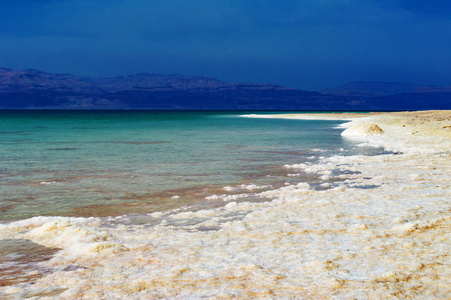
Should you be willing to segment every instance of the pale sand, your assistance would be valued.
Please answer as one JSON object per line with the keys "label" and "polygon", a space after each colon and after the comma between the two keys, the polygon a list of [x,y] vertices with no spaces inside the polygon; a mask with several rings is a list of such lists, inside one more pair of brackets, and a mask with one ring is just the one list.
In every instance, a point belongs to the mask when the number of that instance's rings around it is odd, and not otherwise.
{"label": "pale sand", "polygon": [[310,120],[344,120],[350,121],[359,118],[361,118],[376,114],[378,113],[301,113],[303,114],[297,113],[293,113],[291,114],[250,114],[242,115],[242,117],[253,118],[270,118],[287,119]]}
{"label": "pale sand", "polygon": [[[339,176],[346,180],[326,191],[314,191],[305,183],[260,193],[261,197],[276,197],[269,203],[229,203],[222,209],[167,214],[159,212],[152,217],[165,220],[155,227],[133,226],[102,227],[102,220],[77,218],[35,218],[0,226],[0,238],[26,238],[46,246],[64,248],[53,259],[43,264],[55,268],[53,273],[42,278],[32,285],[26,284],[0,288],[0,295],[16,298],[44,295],[65,299],[115,299],[194,298],[229,299],[233,298],[360,299],[402,298],[423,299],[449,298],[451,294],[451,111],[378,113],[368,115],[330,115],[326,117],[352,118],[343,134],[344,138],[358,139],[365,144],[382,146],[399,153],[379,156],[337,156],[322,159],[318,164],[304,163],[285,167],[298,171],[333,177],[332,170],[351,171]],[[188,222],[198,220],[197,225],[175,226],[174,222]],[[241,213],[248,213],[242,219],[235,218]],[[307,116],[288,115],[292,118],[303,118]]]}

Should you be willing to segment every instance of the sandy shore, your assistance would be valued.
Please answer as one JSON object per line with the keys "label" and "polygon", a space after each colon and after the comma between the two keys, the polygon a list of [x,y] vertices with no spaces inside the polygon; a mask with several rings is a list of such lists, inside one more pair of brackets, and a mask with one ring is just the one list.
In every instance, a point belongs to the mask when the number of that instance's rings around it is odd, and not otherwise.
{"label": "sandy shore", "polygon": [[310,120],[338,120],[351,121],[360,118],[371,116],[379,113],[304,113],[301,114],[297,113],[290,114],[250,114],[242,115],[242,117],[253,118],[266,118],[270,119],[274,118],[285,119]]}
{"label": "sandy shore", "polygon": [[284,166],[296,172],[316,173],[327,178],[341,176],[338,185],[324,191],[314,191],[305,182],[265,192],[259,196],[275,199],[265,203],[227,203],[224,208],[182,213],[157,213],[152,215],[160,224],[153,227],[125,225],[107,227],[102,219],[40,217],[0,226],[0,239],[27,239],[48,247],[62,248],[51,260],[40,263],[52,271],[39,277],[34,284],[24,283],[0,287],[0,296],[15,299],[36,296],[67,299],[117,299],[194,298],[229,299],[233,298],[360,299],[402,298],[427,299],[448,298],[451,291],[451,111],[414,112],[359,114],[320,114],[276,116],[290,118],[340,118],[351,121],[344,125],[343,137],[357,140],[366,145],[383,146],[396,154],[373,156],[335,156],[321,159],[316,163],[304,163]]}

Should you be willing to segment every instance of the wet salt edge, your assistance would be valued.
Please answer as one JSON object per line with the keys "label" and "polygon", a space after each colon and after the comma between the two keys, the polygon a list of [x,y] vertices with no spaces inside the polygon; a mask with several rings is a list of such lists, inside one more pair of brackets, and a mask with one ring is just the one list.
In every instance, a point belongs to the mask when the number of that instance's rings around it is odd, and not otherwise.
{"label": "wet salt edge", "polygon": [[[318,163],[287,165],[287,169],[299,169],[324,176],[324,181],[335,170],[347,170],[361,173],[345,176],[345,181],[326,191],[315,191],[306,183],[293,184],[277,189],[260,192],[255,188],[250,194],[276,199],[266,203],[237,202],[231,197],[223,208],[192,212],[152,213],[151,217],[187,221],[189,225],[181,227],[164,222],[151,228],[137,225],[102,227],[103,219],[94,218],[37,217],[0,226],[0,238],[22,238],[50,247],[63,248],[50,261],[42,263],[56,270],[31,285],[25,283],[10,287],[0,287],[0,293],[19,296],[55,287],[67,288],[57,297],[66,298],[120,297],[137,298],[158,296],[165,297],[216,297],[222,296],[259,297],[325,297],[346,298],[418,296],[431,299],[449,295],[451,282],[449,262],[450,240],[450,180],[451,169],[449,155],[450,139],[430,131],[408,136],[403,131],[412,129],[397,126],[397,117],[375,116],[352,120],[344,127],[356,129],[351,136],[345,129],[342,136],[361,140],[365,145],[380,145],[403,154],[368,157],[364,155],[321,157]],[[381,135],[367,134],[361,124],[376,123],[385,132]],[[371,190],[352,188],[361,184],[379,186]],[[69,264],[85,267],[72,271],[63,271]]]}

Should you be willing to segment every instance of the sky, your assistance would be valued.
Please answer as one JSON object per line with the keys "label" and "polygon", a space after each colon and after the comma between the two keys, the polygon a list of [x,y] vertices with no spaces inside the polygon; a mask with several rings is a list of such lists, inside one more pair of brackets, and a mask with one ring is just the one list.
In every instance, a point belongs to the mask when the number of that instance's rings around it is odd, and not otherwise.
{"label": "sky", "polygon": [[177,0],[0,0],[0,67],[22,70],[32,68],[54,73],[68,73],[81,76],[108,77],[146,72],[155,73],[213,77],[227,82],[256,83],[273,83],[306,90],[319,90],[344,84],[350,81],[406,82],[427,85],[451,85],[451,1],[445,0]]}

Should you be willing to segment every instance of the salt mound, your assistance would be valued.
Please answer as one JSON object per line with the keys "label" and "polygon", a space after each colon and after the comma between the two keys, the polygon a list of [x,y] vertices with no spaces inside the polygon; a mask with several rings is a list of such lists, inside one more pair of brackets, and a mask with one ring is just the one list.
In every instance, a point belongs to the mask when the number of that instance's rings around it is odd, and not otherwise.
{"label": "salt mound", "polygon": [[32,241],[47,247],[54,247],[62,249],[58,255],[68,261],[85,261],[100,255],[106,256],[119,253],[128,250],[125,246],[116,241],[113,236],[99,227],[101,219],[91,218],[86,219],[82,218],[56,217],[35,217],[33,218],[12,223],[5,225],[0,225],[0,240],[7,238],[20,238]]}
{"label": "salt mound", "polygon": [[342,136],[359,136],[376,135],[380,135],[384,133],[384,131],[377,125],[373,123],[360,123],[353,126],[351,127],[342,132]]}

